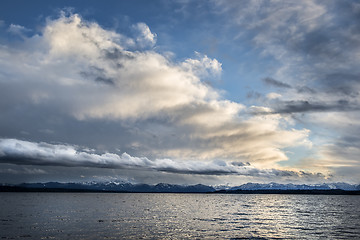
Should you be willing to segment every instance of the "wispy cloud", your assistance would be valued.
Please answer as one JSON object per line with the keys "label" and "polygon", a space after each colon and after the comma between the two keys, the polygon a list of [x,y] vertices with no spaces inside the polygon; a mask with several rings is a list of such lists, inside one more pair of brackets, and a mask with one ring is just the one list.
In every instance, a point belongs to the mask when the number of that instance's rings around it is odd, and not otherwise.
{"label": "wispy cloud", "polygon": [[292,88],[289,84],[285,83],[282,82],[268,77],[266,78],[264,78],[263,81],[268,85],[280,88]]}
{"label": "wispy cloud", "polygon": [[[314,112],[318,113],[325,112],[340,112],[359,111],[360,109],[356,104],[352,104],[345,100],[340,100],[336,102],[332,103],[318,102],[310,102],[305,100],[293,101],[281,101],[277,100],[276,105],[273,109],[267,108],[256,107],[256,111],[253,111],[253,113],[258,114],[290,114],[301,113]],[[273,97],[269,99],[274,99]]]}
{"label": "wispy cloud", "polygon": [[292,101],[284,102],[282,107],[276,110],[278,114],[279,113],[292,113],[311,112],[317,112],[332,111],[336,112],[353,111],[357,111],[360,109],[356,106],[352,105],[348,102],[344,100],[339,100],[338,102],[330,104],[328,103],[311,103],[307,101]]}
{"label": "wispy cloud", "polygon": [[[356,133],[360,131],[360,126],[356,120],[360,118],[360,103],[359,99],[360,87],[360,73],[358,65],[360,53],[360,30],[358,21],[360,14],[360,3],[352,1],[270,1],[214,1],[214,11],[220,16],[225,17],[232,30],[239,34],[235,36],[244,42],[249,41],[262,53],[262,67],[274,69],[266,74],[273,77],[262,79],[266,85],[274,87],[275,93],[281,95],[281,99],[276,97],[273,92],[266,100],[261,99],[267,108],[257,107],[254,113],[291,115],[297,123],[305,124],[312,130],[312,139],[316,139],[317,151],[311,161],[303,160],[308,168],[315,165],[319,167],[321,162],[328,163],[322,165],[340,174],[349,174],[353,168],[352,175],[360,176],[356,172],[360,163],[354,157],[358,152],[357,147],[336,147],[340,145],[352,145]],[[349,168],[344,172],[343,163]]]}
{"label": "wispy cloud", "polygon": [[22,37],[25,37],[25,34],[29,32],[31,32],[31,30],[26,28],[23,26],[15,24],[10,24],[10,26],[9,26],[7,31],[11,33],[12,34]]}

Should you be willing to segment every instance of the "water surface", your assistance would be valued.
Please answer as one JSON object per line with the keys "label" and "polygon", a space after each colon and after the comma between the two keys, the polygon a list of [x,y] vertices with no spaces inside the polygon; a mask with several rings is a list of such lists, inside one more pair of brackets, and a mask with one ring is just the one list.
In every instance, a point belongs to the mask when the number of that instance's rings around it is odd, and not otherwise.
{"label": "water surface", "polygon": [[349,239],[360,239],[360,196],[314,195],[278,195],[204,194],[115,193],[0,193],[0,239],[197,239]]}

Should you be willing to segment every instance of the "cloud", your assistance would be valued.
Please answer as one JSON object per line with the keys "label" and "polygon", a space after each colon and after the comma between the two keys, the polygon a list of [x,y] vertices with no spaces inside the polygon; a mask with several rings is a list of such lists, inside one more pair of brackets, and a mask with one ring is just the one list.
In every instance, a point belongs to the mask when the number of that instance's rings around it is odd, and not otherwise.
{"label": "cloud", "polygon": [[35,168],[31,168],[23,167],[19,169],[7,168],[2,168],[0,169],[0,173],[4,174],[17,175],[40,175],[47,174],[47,172],[41,169]]}
{"label": "cloud", "polygon": [[221,63],[220,63],[215,59],[211,59],[207,56],[206,55],[202,56],[200,53],[196,52],[197,59],[190,59],[192,58],[186,59],[183,64],[182,62],[182,67],[187,71],[189,71],[200,77],[207,77],[212,76],[219,77],[222,71]]}
{"label": "cloud", "polygon": [[268,85],[280,88],[293,88],[290,85],[274,79],[267,77],[268,78],[264,78],[263,81]]}
{"label": "cloud", "polygon": [[[216,100],[218,96],[217,92],[203,84],[198,77],[187,71],[180,65],[175,65],[159,54],[151,51],[133,52],[124,49],[132,47],[122,41],[125,37],[117,33],[103,29],[97,24],[84,21],[77,14],[67,17],[63,16],[58,19],[49,21],[43,31],[43,35],[28,39],[29,43],[35,42],[21,60],[18,59],[24,49],[14,52],[13,58],[6,49],[2,49],[3,57],[1,64],[3,68],[9,67],[7,74],[15,78],[19,75],[29,83],[23,90],[28,92],[23,95],[29,95],[34,102],[45,104],[44,99],[48,102],[55,102],[78,119],[99,118],[124,119],[133,118],[145,118],[158,115],[163,111],[176,107],[191,104],[209,99]],[[16,81],[4,80],[4,85],[15,85]],[[6,57],[10,57],[11,64],[4,61]]]}
{"label": "cloud", "polygon": [[[316,112],[314,113],[329,112],[342,112],[359,111],[360,108],[355,104],[350,103],[345,100],[340,100],[334,103],[316,102],[310,102],[305,100],[291,101],[281,101],[276,98],[267,97],[271,100],[275,100],[276,106],[273,108],[254,106],[250,107],[249,109],[252,114],[288,114],[305,113],[309,113]],[[277,95],[274,96],[277,97]]]}
{"label": "cloud", "polygon": [[269,99],[276,99],[281,97],[281,94],[276,93],[272,92],[270,93],[269,93],[265,96]]}
{"label": "cloud", "polygon": [[347,111],[343,112],[335,111],[327,111],[325,112],[308,112],[308,116],[305,120],[307,124],[316,124],[316,126],[323,126],[324,129],[328,129],[328,132],[322,129],[318,142],[313,142],[317,145],[317,152],[311,157],[304,159],[301,167],[314,170],[327,168],[338,181],[350,181],[356,183],[359,179],[359,159],[358,159],[360,139],[358,133],[360,130],[360,125],[358,120],[360,116],[358,111]]}
{"label": "cloud", "polygon": [[297,91],[298,93],[302,93],[315,94],[316,92],[315,90],[309,87],[305,86],[300,86],[302,87],[297,87]]}
{"label": "cloud", "polygon": [[138,23],[132,26],[137,36],[136,37],[136,42],[139,46],[143,48],[148,47],[152,47],[155,45],[157,36],[156,34],[151,32],[150,28],[144,23]]}
{"label": "cloud", "polygon": [[307,101],[287,101],[282,103],[283,106],[279,107],[274,111],[277,113],[292,113],[313,112],[318,112],[333,111],[337,112],[352,111],[358,111],[359,109],[360,108],[355,105],[351,105],[348,101],[344,100],[339,100],[338,102],[330,104],[328,103],[311,103]]}
{"label": "cloud", "polygon": [[[181,159],[189,161],[200,160],[212,162],[215,158],[226,162],[240,161],[249,162],[257,167],[273,167],[277,162],[289,159],[283,148],[297,146],[309,146],[308,138],[310,131],[306,129],[289,129],[286,119],[278,115],[249,115],[246,105],[225,99],[220,92],[205,83],[210,77],[219,77],[222,71],[221,63],[217,60],[198,53],[195,58],[188,58],[181,62],[172,61],[165,56],[153,50],[141,49],[133,50],[137,40],[104,28],[96,23],[86,21],[76,14],[67,16],[63,15],[56,19],[48,20],[41,33],[25,39],[16,49],[5,45],[0,48],[0,105],[2,112],[0,133],[4,136],[22,137],[18,134],[25,130],[29,133],[26,139],[32,141],[66,142],[77,145],[86,146],[104,150],[120,148],[139,156],[148,156],[154,159]],[[87,155],[89,164],[95,164],[92,155]],[[47,129],[57,134],[46,134],[40,129]],[[117,156],[119,163],[125,164],[123,156]],[[142,165],[142,158],[132,159]],[[100,158],[106,162],[109,155],[105,155]],[[191,164],[183,164],[189,168]],[[226,167],[221,171],[229,171]]]}
{"label": "cloud", "polygon": [[237,166],[249,166],[252,165],[248,162],[231,162],[232,165]]}
{"label": "cloud", "polygon": [[220,16],[225,17],[230,29],[235,32],[234,37],[243,42],[250,42],[256,46],[256,50],[261,52],[258,59],[263,69],[272,69],[266,74],[273,77],[262,80],[269,86],[277,87],[282,99],[269,98],[264,104],[267,110],[259,111],[264,107],[257,108],[255,113],[272,114],[291,113],[297,123],[303,124],[312,130],[312,139],[316,148],[313,153],[312,162],[305,161],[304,167],[328,163],[323,165],[340,174],[349,173],[344,167],[358,169],[360,162],[354,158],[357,151],[357,146],[347,147],[353,143],[354,133],[359,131],[359,126],[356,122],[359,116],[360,71],[358,65],[360,53],[359,3],[351,1],[265,1],[260,0],[244,2],[228,1],[214,1],[214,10]]}
{"label": "cloud", "polygon": [[[9,26],[7,31],[15,35],[17,35],[21,37],[24,37],[24,33],[25,35],[26,33],[31,31],[31,30],[26,28],[23,26],[15,24],[10,24],[10,26]],[[1,23],[0,25],[1,27]]]}
{"label": "cloud", "polygon": [[104,69],[103,69],[93,66],[88,69],[88,71],[86,71],[80,72],[80,75],[85,79],[89,79],[94,81],[99,82],[106,84],[114,85],[114,80],[110,78],[106,77]]}
{"label": "cloud", "polygon": [[[277,65],[272,72],[273,78],[262,79],[266,84],[283,89],[281,93],[284,100],[300,101],[307,100],[311,97],[315,101],[319,102],[325,99],[334,102],[345,99],[358,105],[357,97],[359,93],[359,70],[354,62],[359,59],[360,47],[360,30],[358,26],[359,12],[358,3],[343,1],[309,1],[296,2],[278,1],[250,1],[245,3],[239,2],[218,1],[214,3],[220,14],[230,16],[232,27],[244,41],[250,41],[262,51],[262,56],[271,59],[272,64]],[[261,63],[267,65],[266,60]]]}
{"label": "cloud", "polygon": [[[50,144],[42,142],[38,143],[13,139],[0,139],[0,162],[21,165],[59,166],[72,167],[79,167],[110,168],[150,170],[173,173],[186,174],[215,175],[238,175],[253,176],[272,177],[276,176],[283,177],[293,177],[297,178],[305,176],[309,177],[320,176],[319,174],[272,169],[258,169],[250,165],[250,163],[234,162],[228,164],[223,161],[204,162],[200,161],[186,161],[167,159],[159,159],[151,160],[145,157],[133,157],[126,153],[120,155],[112,153],[95,154],[92,149],[81,149],[75,146],[59,144]],[[45,172],[39,169],[28,170],[27,173],[39,173],[44,174]],[[321,175],[322,178],[326,176]]]}
{"label": "cloud", "polygon": [[360,79],[360,74],[355,71],[351,72],[347,72],[339,71],[339,72],[332,73],[332,72],[328,73],[321,78],[319,82],[324,86],[324,89],[327,93],[332,94],[336,96],[348,96],[356,99],[359,95],[360,85],[359,87]]}

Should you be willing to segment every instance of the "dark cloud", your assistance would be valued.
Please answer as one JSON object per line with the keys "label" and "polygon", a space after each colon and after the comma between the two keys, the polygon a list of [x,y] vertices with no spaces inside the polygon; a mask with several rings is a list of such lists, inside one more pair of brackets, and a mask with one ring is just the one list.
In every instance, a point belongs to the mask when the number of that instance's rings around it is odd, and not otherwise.
{"label": "dark cloud", "polygon": [[283,107],[277,110],[277,113],[297,113],[301,112],[320,111],[335,110],[334,107],[335,106],[330,106],[322,104],[316,103],[311,103],[307,101],[288,101],[290,102],[285,102]]}
{"label": "dark cloud", "polygon": [[80,74],[83,78],[87,79],[91,79],[97,82],[106,84],[113,85],[115,84],[113,79],[106,77],[106,74],[104,69],[95,66],[91,66],[89,69],[89,71],[84,71],[80,72]]}
{"label": "dark cloud", "polygon": [[359,94],[359,89],[358,85],[360,84],[360,74],[352,73],[336,72],[338,73],[331,73],[327,74],[319,81],[322,86],[322,87],[327,93],[331,94],[340,95],[344,95],[350,97],[357,97]]}
{"label": "dark cloud", "polygon": [[346,111],[355,111],[360,110],[360,109],[357,105],[353,105],[347,101],[345,100],[340,100],[336,102],[328,104],[326,103],[319,102],[299,101],[288,101],[280,103],[278,107],[274,109],[276,113],[289,113],[289,114],[293,113],[314,112],[327,112],[336,111],[334,112],[341,111],[339,112]]}
{"label": "dark cloud", "polygon": [[230,163],[235,166],[249,166],[252,165],[248,162],[237,162],[239,161],[235,162],[235,161]]}
{"label": "dark cloud", "polygon": [[296,88],[298,93],[316,94],[317,92],[317,91],[309,87],[305,86],[300,86],[302,87],[298,87]]}
{"label": "dark cloud", "polygon": [[254,91],[249,91],[246,96],[248,99],[260,99],[262,96],[262,94],[258,92]]}
{"label": "dark cloud", "polygon": [[[238,173],[238,171],[234,170],[210,169],[208,170],[204,169],[191,171],[185,169],[181,169],[170,167],[159,167],[161,168],[157,169],[158,171],[171,173],[184,174],[190,174],[209,175],[215,175],[219,176],[224,175],[237,175]],[[244,174],[240,174],[238,175],[242,175]]]}
{"label": "dark cloud", "polygon": [[121,50],[117,48],[112,48],[114,49],[106,50],[102,50],[105,59],[116,61],[124,59],[127,60],[131,60],[135,58],[135,57],[128,52]]}
{"label": "dark cloud", "polygon": [[288,89],[292,88],[289,84],[279,81],[269,77],[262,79],[264,83],[265,83],[270,86],[273,86],[279,88],[290,88]]}
{"label": "dark cloud", "polygon": [[97,76],[95,79],[95,81],[107,84],[114,85],[114,81],[110,78],[100,77],[102,76]]}
{"label": "dark cloud", "polygon": [[[285,114],[301,113],[314,112],[355,112],[360,110],[360,107],[356,103],[352,103],[346,100],[339,100],[335,102],[330,103],[320,102],[312,102],[304,100],[282,101],[274,101],[272,110],[260,108],[256,108],[256,111],[253,111],[252,114],[257,115]],[[297,120],[301,121],[300,119]]]}
{"label": "dark cloud", "polygon": [[[359,93],[359,70],[358,66],[360,47],[360,29],[359,25],[360,13],[359,2],[349,1],[302,1],[298,2],[276,1],[250,1],[246,3],[229,3],[225,1],[220,1],[215,4],[226,13],[232,15],[237,21],[231,24],[241,25],[241,36],[245,36],[243,40],[250,40],[268,56],[273,57],[273,61],[280,65],[275,69],[274,78],[268,78],[262,79],[267,85],[280,88],[284,91],[296,89],[298,94],[292,98],[304,99],[310,94],[319,97],[326,97],[332,101],[336,101],[343,98],[357,98]],[[299,82],[301,87],[295,87]]]}
{"label": "dark cloud", "polygon": [[360,42],[359,38],[353,37],[360,33],[359,20],[360,13],[358,9],[357,3],[350,1],[331,1],[329,2],[322,2],[321,6],[325,7],[326,11],[318,20],[319,27],[305,34],[303,38],[294,39],[292,47],[293,50],[300,51],[311,57],[313,61],[318,61],[325,60],[326,62],[349,61],[349,53],[354,50],[358,51]]}
{"label": "dark cloud", "polygon": [[336,43],[332,37],[331,39],[331,31],[327,31],[330,29],[316,29],[316,31],[312,31],[306,34],[303,38],[299,39],[299,38],[294,39],[290,38],[287,42],[290,51],[294,51],[301,54],[306,52],[312,60],[316,60],[324,58],[328,59],[341,58],[343,53],[340,49],[333,45],[340,45],[339,38],[335,38]]}

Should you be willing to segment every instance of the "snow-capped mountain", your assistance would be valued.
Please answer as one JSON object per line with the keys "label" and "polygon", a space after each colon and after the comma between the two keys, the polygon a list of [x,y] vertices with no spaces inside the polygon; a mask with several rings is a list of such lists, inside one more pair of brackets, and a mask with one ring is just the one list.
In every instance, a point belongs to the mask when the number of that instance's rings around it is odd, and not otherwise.
{"label": "snow-capped mountain", "polygon": [[273,183],[274,182],[266,184],[254,183],[248,183],[238,186],[229,188],[229,190],[324,190],[339,189],[349,191],[353,191],[360,190],[360,185],[354,185],[346,183],[331,183],[315,184],[311,185],[303,184],[285,184]]}
{"label": "snow-capped mountain", "polygon": [[161,183],[155,185],[141,184],[136,184],[120,181],[113,181],[111,182],[94,182],[72,183],[46,182],[48,183],[24,183],[17,185],[12,185],[2,184],[0,190],[1,191],[5,191],[10,188],[21,191],[34,190],[46,191],[49,190],[75,191],[120,192],[150,192],[197,193],[206,193],[224,190],[231,192],[232,191],[240,190],[244,191],[249,190],[253,191],[260,190],[335,190],[356,191],[360,191],[360,185],[354,185],[346,183],[327,183],[310,185],[304,184],[294,184],[290,183],[288,184],[270,183],[266,184],[258,183],[247,183],[236,187],[222,186],[214,187],[200,184],[194,185],[181,185]]}

